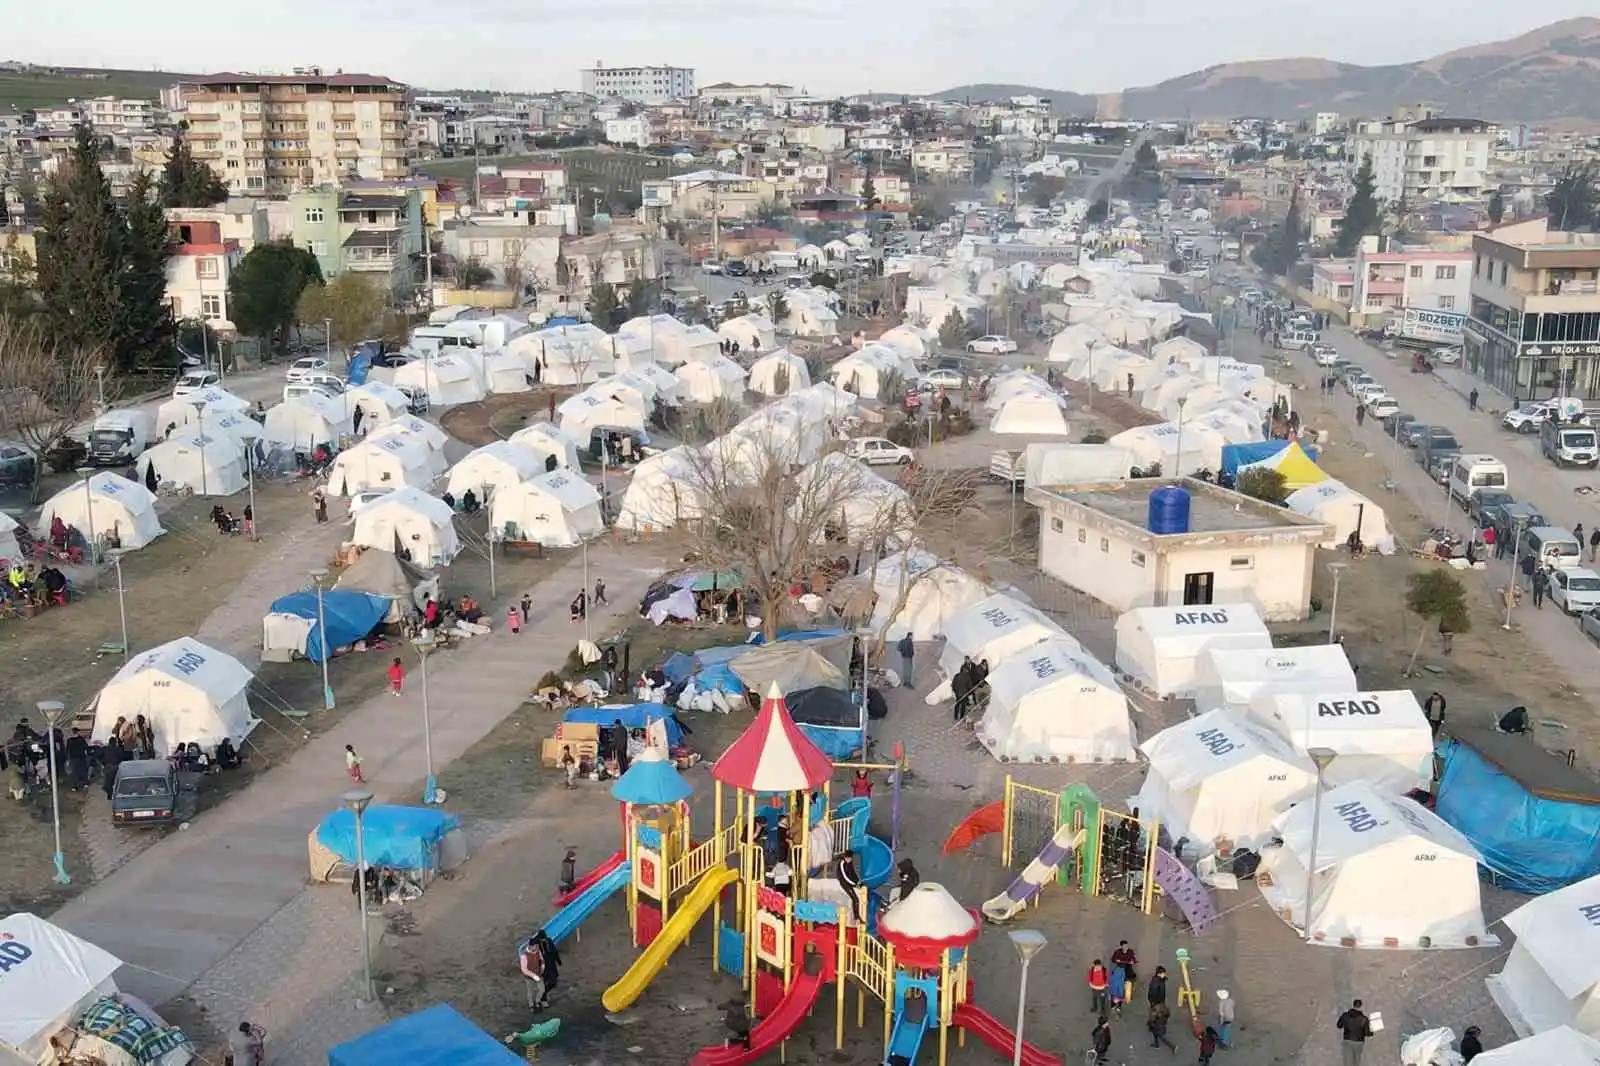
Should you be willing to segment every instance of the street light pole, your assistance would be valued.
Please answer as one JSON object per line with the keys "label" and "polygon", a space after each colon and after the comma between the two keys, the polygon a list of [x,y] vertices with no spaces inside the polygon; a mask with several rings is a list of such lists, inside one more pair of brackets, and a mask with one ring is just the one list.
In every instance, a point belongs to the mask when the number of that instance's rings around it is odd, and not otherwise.
{"label": "street light pole", "polygon": [[1520,586],[1517,575],[1519,558],[1520,535],[1525,522],[1519,518],[1512,522],[1510,534],[1513,539],[1513,549],[1505,599],[1506,603],[1505,619],[1500,628],[1507,631],[1511,629],[1511,618],[1516,593]]}
{"label": "street light pole", "polygon": [[1172,472],[1173,476],[1183,477],[1183,469],[1182,447],[1183,439],[1183,424],[1184,412],[1187,401],[1187,396],[1181,396],[1176,401],[1178,410],[1177,429],[1177,448],[1176,461],[1177,469]]}
{"label": "street light pole", "polygon": [[326,624],[323,582],[330,574],[326,569],[318,568],[310,572],[316,590],[318,624],[321,658],[321,669],[324,688],[324,710],[333,710],[335,706],[334,696],[329,676],[329,649],[326,634]]}
{"label": "street light pole", "polygon": [[431,739],[431,711],[428,674],[428,658],[435,645],[435,638],[430,630],[422,630],[414,640],[421,662],[422,704],[426,773],[423,802],[429,804],[436,802],[437,786]]}
{"label": "street light pole", "polygon": [[54,880],[61,885],[70,884],[71,879],[66,870],[62,845],[60,820],[58,770],[55,754],[56,746],[55,739],[68,717],[64,704],[58,701],[39,701],[35,707],[44,718],[47,724],[46,744],[50,778],[54,843],[53,861],[55,868]]}
{"label": "street light pole", "polygon": [[357,789],[343,793],[343,803],[353,814],[355,820],[357,857],[357,891],[361,929],[362,967],[363,973],[362,998],[360,1002],[369,1003],[376,1001],[372,978],[371,950],[368,923],[366,872],[364,844],[363,816],[374,798],[374,794],[369,790]]}
{"label": "street light pole", "polygon": [[1312,827],[1306,875],[1304,937],[1309,943],[1313,938],[1312,909],[1313,905],[1324,772],[1337,755],[1332,749],[1318,747],[1309,749],[1308,754],[1316,766],[1316,778],[1312,814]]}
{"label": "street light pole", "polygon": [[202,496],[208,496],[205,448],[206,439],[203,423],[203,415],[206,405],[205,400],[197,400],[192,403],[196,413],[197,425],[196,437],[200,447],[200,465],[202,480]]}
{"label": "street light pole", "polygon": [[1041,932],[1029,929],[1009,931],[1008,936],[1019,955],[1021,962],[1017,1019],[1015,1028],[1012,1066],[1022,1066],[1024,1040],[1023,1035],[1028,984],[1028,973],[1031,960],[1046,946],[1047,940]]}
{"label": "street light pole", "polygon": [[1328,570],[1333,574],[1334,586],[1330,613],[1327,644],[1336,644],[1336,627],[1340,581],[1343,572],[1350,564],[1340,561],[1335,561],[1327,564]]}
{"label": "street light pole", "polygon": [[253,541],[259,541],[258,523],[259,519],[253,475],[253,443],[246,443],[247,480],[249,494],[250,522],[250,536]]}
{"label": "street light pole", "polygon": [[585,609],[583,613],[584,631],[584,638],[587,643],[590,639],[590,617],[593,606],[589,599],[590,586],[589,581],[588,541],[585,537],[582,541],[582,559],[583,581],[581,592]]}
{"label": "street light pole", "polygon": [[119,613],[121,632],[123,657],[125,663],[130,659],[130,651],[127,618],[125,607],[123,574],[121,566],[121,559],[125,549],[117,548],[108,552],[113,561],[116,575]]}

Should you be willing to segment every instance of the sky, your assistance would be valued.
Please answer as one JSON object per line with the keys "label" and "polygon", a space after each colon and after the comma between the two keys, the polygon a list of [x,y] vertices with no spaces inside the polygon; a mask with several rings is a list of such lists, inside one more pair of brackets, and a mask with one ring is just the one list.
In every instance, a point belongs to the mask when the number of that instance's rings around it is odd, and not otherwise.
{"label": "sky", "polygon": [[811,0],[784,6],[726,0],[600,0],[555,4],[542,0],[288,0],[237,7],[205,0],[163,0],[154,7],[125,0],[63,0],[28,6],[27,17],[9,25],[3,58],[64,65],[208,72],[231,70],[267,72],[311,65],[383,75],[418,86],[530,91],[577,87],[580,66],[657,64],[694,67],[698,84],[780,82],[825,95],[867,92],[930,93],[968,83],[997,82],[1080,92],[1103,92],[1149,84],[1221,62],[1309,55],[1370,65],[1406,62],[1465,46],[1511,37],[1561,19],[1595,14],[1595,0],[1523,0],[1515,5],[1472,0],[1411,0],[1398,20],[1392,0],[1274,0],[1209,0],[1203,5],[1164,0],[1014,0],[1006,4],[953,0]]}

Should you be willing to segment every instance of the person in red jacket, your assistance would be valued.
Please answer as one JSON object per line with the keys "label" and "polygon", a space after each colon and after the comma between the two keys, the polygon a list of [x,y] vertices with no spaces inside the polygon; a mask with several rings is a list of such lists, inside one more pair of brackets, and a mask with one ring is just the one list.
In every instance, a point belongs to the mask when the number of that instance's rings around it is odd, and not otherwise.
{"label": "person in red jacket", "polygon": [[1089,969],[1087,977],[1087,981],[1091,992],[1092,1012],[1099,1014],[1105,1014],[1108,1007],[1108,994],[1109,974],[1101,959],[1095,958]]}

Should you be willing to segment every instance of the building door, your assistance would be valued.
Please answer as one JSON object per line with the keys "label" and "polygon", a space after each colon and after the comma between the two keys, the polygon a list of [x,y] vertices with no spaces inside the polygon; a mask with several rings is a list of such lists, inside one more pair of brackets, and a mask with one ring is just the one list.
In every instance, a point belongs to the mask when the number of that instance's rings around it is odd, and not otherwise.
{"label": "building door", "polygon": [[1186,574],[1184,578],[1183,601],[1184,606],[1199,605],[1210,605],[1213,601],[1214,574],[1210,572]]}

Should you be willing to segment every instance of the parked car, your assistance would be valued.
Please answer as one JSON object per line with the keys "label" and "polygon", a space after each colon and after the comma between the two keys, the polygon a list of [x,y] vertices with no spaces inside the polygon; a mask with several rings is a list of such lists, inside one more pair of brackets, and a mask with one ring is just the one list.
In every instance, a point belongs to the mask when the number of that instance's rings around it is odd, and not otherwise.
{"label": "parked car", "polygon": [[1399,432],[1405,425],[1416,422],[1416,417],[1408,412],[1398,411],[1381,417],[1385,433],[1398,438]]}
{"label": "parked car", "polygon": [[1545,402],[1537,402],[1522,405],[1507,412],[1502,419],[1502,427],[1523,434],[1531,434],[1537,432],[1553,411],[1553,405]]}
{"label": "parked car", "polygon": [[853,438],[846,446],[846,455],[871,465],[909,465],[913,460],[914,454],[911,449],[880,437]]}
{"label": "parked car", "polygon": [[22,444],[14,442],[0,442],[0,483],[11,485],[22,485],[29,486],[33,484],[36,464],[33,454]]}
{"label": "parked car", "polygon": [[1600,609],[1590,609],[1582,614],[1579,619],[1579,626],[1581,631],[1592,640],[1600,643]]}
{"label": "parked car", "polygon": [[1400,442],[1410,447],[1417,447],[1426,436],[1430,428],[1428,425],[1415,421],[1402,425],[1399,431]]}
{"label": "parked car", "polygon": [[1320,342],[1313,345],[1311,353],[1313,359],[1317,365],[1328,367],[1335,365],[1339,359],[1338,350],[1332,345]]}
{"label": "parked car", "polygon": [[1468,515],[1473,518],[1478,528],[1498,527],[1499,521],[1503,515],[1505,507],[1516,502],[1515,497],[1508,491],[1496,489],[1483,489],[1468,496],[1465,502],[1465,508]]}
{"label": "parked car", "polygon": [[1347,388],[1352,379],[1367,377],[1370,381],[1370,377],[1361,365],[1354,363],[1348,363],[1337,371],[1338,376]]}
{"label": "parked car", "polygon": [[704,274],[711,275],[722,275],[724,271],[723,265],[719,262],[713,260],[709,260],[701,263],[701,270]]}
{"label": "parked car", "polygon": [[306,380],[310,375],[327,371],[329,366],[328,360],[322,357],[303,357],[294,361],[287,370],[286,381],[293,383],[298,383]]}
{"label": "parked car", "polygon": [[1530,528],[1536,528],[1548,525],[1547,520],[1535,506],[1528,503],[1515,502],[1500,505],[1496,514],[1494,527],[1499,538],[1511,538],[1522,530]]}
{"label": "parked car", "polygon": [[965,387],[967,378],[960,370],[948,368],[937,368],[927,372],[920,378],[920,386],[923,391],[934,391],[941,388],[946,389],[961,389]]}
{"label": "parked car", "polygon": [[985,335],[969,342],[966,347],[968,352],[975,353],[1003,355],[1018,352],[1018,345],[1008,337],[996,335]]}
{"label": "parked car", "polygon": [[174,398],[179,398],[196,393],[207,387],[220,385],[221,381],[219,374],[215,371],[203,370],[190,370],[185,372],[177,379],[172,394]]}
{"label": "parked car", "polygon": [[112,824],[137,826],[171,824],[189,820],[193,815],[195,807],[195,789],[184,784],[180,773],[168,759],[126,760],[118,765],[111,798]]}
{"label": "parked car", "polygon": [[731,259],[726,262],[723,267],[723,272],[726,276],[733,277],[745,277],[749,275],[750,271],[748,266],[743,260],[737,259]]}
{"label": "parked car", "polygon": [[1344,387],[1351,396],[1356,396],[1363,386],[1378,386],[1376,379],[1363,371],[1358,372],[1345,376]]}
{"label": "parked car", "polygon": [[1462,355],[1462,349],[1458,346],[1448,346],[1436,350],[1433,354],[1434,361],[1442,365],[1454,365],[1460,362]]}
{"label": "parked car", "polygon": [[1600,606],[1600,574],[1586,568],[1558,569],[1551,573],[1549,595],[1552,602],[1569,614],[1581,614]]}
{"label": "parked car", "polygon": [[1367,409],[1368,417],[1382,419],[1399,412],[1399,401],[1383,393],[1368,396],[1365,401]]}

